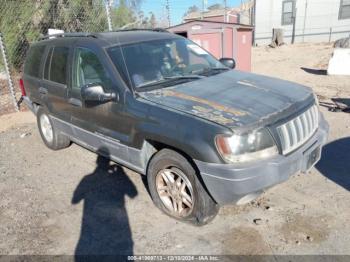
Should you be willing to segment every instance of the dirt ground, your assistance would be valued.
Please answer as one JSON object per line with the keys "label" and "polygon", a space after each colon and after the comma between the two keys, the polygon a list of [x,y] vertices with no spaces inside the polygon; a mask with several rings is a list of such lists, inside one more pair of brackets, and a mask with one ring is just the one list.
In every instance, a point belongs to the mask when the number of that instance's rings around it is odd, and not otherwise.
{"label": "dirt ground", "polygon": [[[0,254],[129,254],[269,254],[350,254],[350,136],[350,114],[341,112],[330,112],[320,107],[331,127],[329,141],[324,150],[322,160],[310,173],[295,175],[286,182],[267,191],[259,199],[245,206],[227,206],[221,209],[219,215],[209,224],[203,227],[196,227],[179,222],[166,216],[153,205],[141,175],[102,160],[96,168],[96,155],[74,144],[66,150],[52,151],[45,147],[37,130],[34,116],[29,111],[0,116]],[[350,77],[330,77],[323,73],[333,48],[327,44],[299,44],[273,49],[262,47],[253,49],[253,72],[274,76],[311,86],[323,101],[331,102],[330,98],[350,98]]]}

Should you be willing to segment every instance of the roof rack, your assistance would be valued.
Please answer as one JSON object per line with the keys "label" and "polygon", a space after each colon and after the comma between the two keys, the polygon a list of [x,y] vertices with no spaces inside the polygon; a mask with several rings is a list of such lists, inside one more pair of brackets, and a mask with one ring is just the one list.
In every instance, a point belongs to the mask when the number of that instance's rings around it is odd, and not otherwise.
{"label": "roof rack", "polygon": [[62,33],[47,35],[40,37],[40,40],[43,40],[51,38],[66,37],[91,37],[96,38],[98,37],[94,34],[90,33],[82,33],[76,32],[78,33]]}
{"label": "roof rack", "polygon": [[130,28],[128,29],[121,29],[113,31],[113,32],[117,32],[132,31],[148,31],[163,32],[169,32],[166,29],[162,28]]}

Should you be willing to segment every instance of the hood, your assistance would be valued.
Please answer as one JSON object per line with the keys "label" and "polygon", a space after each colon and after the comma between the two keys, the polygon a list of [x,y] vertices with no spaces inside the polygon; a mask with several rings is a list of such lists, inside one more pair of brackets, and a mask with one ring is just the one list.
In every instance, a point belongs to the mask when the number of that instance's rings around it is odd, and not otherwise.
{"label": "hood", "polygon": [[310,88],[291,82],[254,74],[230,70],[230,71],[190,82],[162,89],[140,93],[141,97],[158,104],[203,118],[231,128],[258,126],[276,120],[283,115],[290,115],[300,110],[309,104],[314,100],[312,92]]}

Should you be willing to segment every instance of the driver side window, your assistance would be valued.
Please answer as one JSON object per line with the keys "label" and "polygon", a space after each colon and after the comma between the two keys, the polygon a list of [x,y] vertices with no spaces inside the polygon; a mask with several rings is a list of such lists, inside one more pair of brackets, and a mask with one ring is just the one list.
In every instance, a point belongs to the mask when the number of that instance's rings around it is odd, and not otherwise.
{"label": "driver side window", "polygon": [[97,83],[101,85],[105,90],[109,90],[111,81],[109,76],[96,54],[90,50],[85,48],[76,48],[74,58],[74,62],[73,79],[72,84],[73,90],[80,90],[82,86],[89,84]]}

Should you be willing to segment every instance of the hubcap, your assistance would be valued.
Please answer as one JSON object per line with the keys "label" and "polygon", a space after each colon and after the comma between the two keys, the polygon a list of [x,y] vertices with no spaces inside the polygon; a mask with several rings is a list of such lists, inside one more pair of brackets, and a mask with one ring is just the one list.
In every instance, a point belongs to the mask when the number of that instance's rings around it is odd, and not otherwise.
{"label": "hubcap", "polygon": [[53,132],[51,124],[49,119],[47,115],[46,114],[42,114],[40,117],[40,124],[42,133],[47,142],[51,143],[53,140]]}
{"label": "hubcap", "polygon": [[183,172],[180,169],[174,167],[163,169],[159,171],[156,177],[156,186],[157,192],[161,200],[167,209],[174,215],[178,217],[185,217],[190,214],[193,208],[194,200],[193,195],[193,191],[192,186],[190,182]]}

